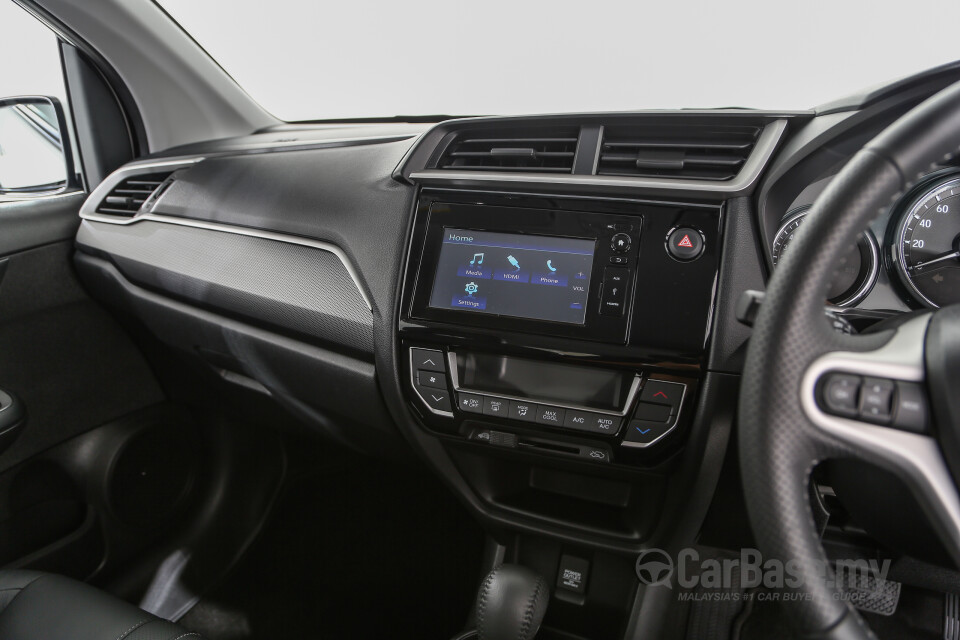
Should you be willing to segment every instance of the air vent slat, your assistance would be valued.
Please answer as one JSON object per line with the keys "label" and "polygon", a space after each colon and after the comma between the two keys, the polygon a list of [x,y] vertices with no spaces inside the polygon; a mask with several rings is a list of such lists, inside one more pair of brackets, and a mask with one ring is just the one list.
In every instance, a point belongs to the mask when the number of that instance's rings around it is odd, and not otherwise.
{"label": "air vent slat", "polygon": [[540,127],[519,126],[482,132],[474,131],[456,134],[434,166],[443,170],[560,173],[571,173],[576,153],[579,133],[579,127]]}
{"label": "air vent slat", "polygon": [[96,209],[97,213],[130,218],[136,215],[140,209],[163,184],[170,176],[172,172],[161,172],[130,177],[119,182],[104,198]]}
{"label": "air vent slat", "polygon": [[[447,157],[489,157],[492,155],[521,155],[505,153],[498,154],[498,150],[501,152],[505,150],[493,149],[489,152],[485,152],[459,151],[450,153]],[[535,152],[535,156],[539,157],[574,158],[574,152]]]}
{"label": "air vent slat", "polygon": [[667,141],[618,141],[604,142],[605,146],[616,148],[622,147],[631,148],[685,149],[692,147],[703,149],[742,150],[750,149],[753,145],[753,142],[732,143],[712,143],[694,140],[680,142],[676,141],[669,142]]}
{"label": "air vent slat", "polygon": [[531,143],[544,144],[577,143],[577,136],[566,138],[527,138],[523,137],[509,138],[475,138],[459,141],[460,144],[527,144]]}
{"label": "air vent slat", "polygon": [[734,178],[746,162],[761,131],[760,125],[707,124],[701,122],[688,125],[676,124],[661,126],[650,125],[605,127],[597,170],[597,175],[606,175],[726,181]]}

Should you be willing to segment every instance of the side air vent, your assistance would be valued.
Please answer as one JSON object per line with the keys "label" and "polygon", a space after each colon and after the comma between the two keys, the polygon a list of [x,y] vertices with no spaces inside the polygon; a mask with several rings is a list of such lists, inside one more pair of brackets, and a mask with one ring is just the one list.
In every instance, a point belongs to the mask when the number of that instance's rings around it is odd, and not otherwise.
{"label": "side air vent", "polygon": [[735,178],[748,158],[761,131],[761,126],[745,125],[705,125],[692,124],[688,125],[605,127],[597,171],[599,175],[669,178],[725,181]]}
{"label": "side air vent", "polygon": [[100,203],[96,209],[97,213],[129,218],[135,216],[146,201],[150,199],[170,176],[173,172],[160,172],[137,175],[127,178],[117,184]]}
{"label": "side air vent", "polygon": [[444,151],[436,164],[436,168],[444,170],[465,170],[554,173],[572,173],[579,134],[579,127],[542,128],[532,127],[517,127],[508,129],[476,131],[469,131],[458,133]]}

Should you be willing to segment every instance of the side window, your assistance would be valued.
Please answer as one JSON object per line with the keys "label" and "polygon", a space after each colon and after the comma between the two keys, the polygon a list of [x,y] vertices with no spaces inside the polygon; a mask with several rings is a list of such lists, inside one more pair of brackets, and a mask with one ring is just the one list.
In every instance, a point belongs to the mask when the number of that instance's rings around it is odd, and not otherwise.
{"label": "side window", "polygon": [[57,36],[34,17],[9,0],[0,0],[0,60],[4,61],[0,68],[0,197],[40,195],[60,190],[73,183],[72,169],[74,162],[72,149],[69,110],[58,44]]}

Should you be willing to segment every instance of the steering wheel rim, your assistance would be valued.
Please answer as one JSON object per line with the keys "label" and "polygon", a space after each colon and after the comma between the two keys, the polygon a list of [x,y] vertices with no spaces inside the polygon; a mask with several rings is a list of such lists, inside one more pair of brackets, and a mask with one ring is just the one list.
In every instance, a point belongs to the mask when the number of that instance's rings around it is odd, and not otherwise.
{"label": "steering wheel rim", "polygon": [[[795,629],[806,638],[873,638],[871,631],[823,570],[829,566],[813,520],[808,491],[811,471],[822,461],[840,458],[864,460],[885,468],[904,478],[955,560],[960,562],[960,503],[955,479],[960,469],[955,463],[952,475],[941,446],[954,447],[953,431],[960,416],[934,412],[934,436],[914,434],[829,416],[819,410],[815,397],[818,376],[831,369],[854,373],[886,371],[881,377],[922,382],[933,399],[951,395],[947,380],[934,380],[927,373],[925,343],[932,339],[948,344],[960,334],[960,307],[921,313],[895,330],[864,336],[849,336],[832,331],[824,315],[824,301],[838,255],[853,246],[859,233],[923,176],[960,153],[960,85],[956,83],[909,111],[856,154],[813,205],[801,230],[771,278],[750,342],[740,394],[739,443],[741,466],[750,522],[764,558],[793,563],[799,579],[783,603]],[[947,358],[947,365],[956,370],[957,359]]]}

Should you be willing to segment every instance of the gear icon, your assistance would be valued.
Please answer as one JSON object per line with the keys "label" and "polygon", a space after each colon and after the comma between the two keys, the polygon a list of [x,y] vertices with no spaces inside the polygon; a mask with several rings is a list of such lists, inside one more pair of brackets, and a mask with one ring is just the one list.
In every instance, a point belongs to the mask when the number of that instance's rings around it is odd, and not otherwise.
{"label": "gear icon", "polygon": [[472,297],[478,290],[478,285],[474,282],[470,282],[465,286],[465,290],[468,295]]}

